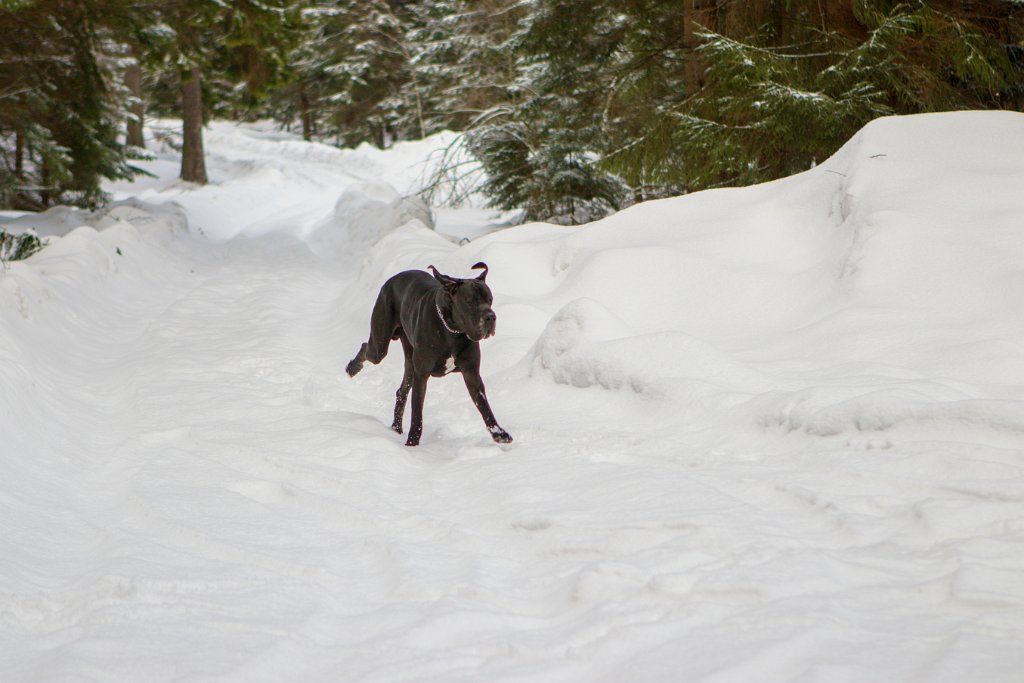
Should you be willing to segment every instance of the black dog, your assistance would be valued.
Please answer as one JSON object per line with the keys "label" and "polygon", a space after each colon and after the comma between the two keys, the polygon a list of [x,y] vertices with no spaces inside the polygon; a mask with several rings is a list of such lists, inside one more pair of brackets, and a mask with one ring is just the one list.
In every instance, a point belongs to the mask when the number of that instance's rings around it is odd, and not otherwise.
{"label": "black dog", "polygon": [[405,271],[392,277],[382,286],[372,311],[370,337],[345,369],[350,377],[358,373],[366,360],[376,365],[386,356],[391,340],[401,340],[405,358],[404,378],[397,392],[392,428],[401,435],[403,418],[408,392],[412,390],[412,417],[406,446],[418,446],[422,432],[422,415],[427,379],[461,371],[470,395],[494,440],[500,443],[512,442],[512,437],[498,425],[487,400],[479,372],[480,358],[479,341],[495,334],[496,316],[491,307],[493,297],[485,281],[488,269],[485,263],[478,263],[471,267],[484,272],[474,279],[457,279],[440,273],[430,265],[433,276],[423,271]]}

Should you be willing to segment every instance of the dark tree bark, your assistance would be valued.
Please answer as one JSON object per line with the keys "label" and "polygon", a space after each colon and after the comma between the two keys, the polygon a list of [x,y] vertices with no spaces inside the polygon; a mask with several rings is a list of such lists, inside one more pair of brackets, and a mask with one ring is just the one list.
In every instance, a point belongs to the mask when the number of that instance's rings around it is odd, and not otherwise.
{"label": "dark tree bark", "polygon": [[205,157],[203,141],[203,107],[201,87],[201,70],[197,67],[182,75],[183,131],[183,139],[181,179],[203,185],[208,182],[205,165]]}
{"label": "dark tree bark", "polygon": [[313,127],[308,94],[302,81],[299,80],[297,92],[302,129],[302,136],[305,141],[311,141],[313,134]]}
{"label": "dark tree bark", "polygon": [[19,125],[15,132],[15,146],[16,150],[15,161],[15,175],[19,181],[23,179],[24,175],[24,160],[26,148],[25,137],[22,129]]}
{"label": "dark tree bark", "polygon": [[142,69],[137,63],[129,66],[125,74],[125,83],[133,98],[132,102],[128,107],[128,115],[126,129],[126,141],[127,145],[139,148],[145,148],[145,142],[143,133],[144,117],[144,110],[142,86]]}
{"label": "dark tree bark", "polygon": [[699,42],[697,32],[702,29],[720,30],[724,22],[725,6],[721,0],[683,0],[682,5],[682,25],[683,37],[682,44],[684,55],[684,82],[687,96],[696,93],[704,86],[706,66],[697,49]]}

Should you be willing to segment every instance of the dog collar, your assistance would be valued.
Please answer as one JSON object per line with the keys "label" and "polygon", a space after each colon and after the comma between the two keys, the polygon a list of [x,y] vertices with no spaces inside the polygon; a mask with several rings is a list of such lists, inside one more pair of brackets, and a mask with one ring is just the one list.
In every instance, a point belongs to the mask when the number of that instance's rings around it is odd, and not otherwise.
{"label": "dog collar", "polygon": [[439,304],[435,303],[435,307],[438,315],[443,325],[447,331],[453,334],[460,334],[461,332],[453,328],[447,323],[441,310]]}

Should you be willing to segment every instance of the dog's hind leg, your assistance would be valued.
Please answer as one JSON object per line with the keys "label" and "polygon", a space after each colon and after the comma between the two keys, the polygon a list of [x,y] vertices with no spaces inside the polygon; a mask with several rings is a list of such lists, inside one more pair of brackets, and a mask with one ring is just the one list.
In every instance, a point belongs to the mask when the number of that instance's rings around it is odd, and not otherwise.
{"label": "dog's hind leg", "polygon": [[426,387],[429,374],[416,374],[414,370],[411,383],[412,405],[410,428],[406,443],[407,446],[416,446],[419,444],[423,428],[423,409]]}
{"label": "dog's hind leg", "polygon": [[402,382],[396,393],[396,399],[392,429],[399,434],[403,434],[403,419],[408,395],[412,385],[413,372],[412,355],[412,346],[405,335],[401,333],[400,338],[405,356],[405,368]]}
{"label": "dog's hind leg", "polygon": [[359,352],[346,366],[346,372],[351,378],[362,369],[365,360],[378,365],[387,354],[390,343],[400,332],[391,309],[384,297],[379,297],[376,302],[371,316],[370,335],[369,340],[361,345]]}
{"label": "dog's hind leg", "polygon": [[346,373],[351,377],[353,377],[361,370],[366,359],[366,355],[367,343],[363,343],[360,348],[359,352],[357,354],[346,366]]}

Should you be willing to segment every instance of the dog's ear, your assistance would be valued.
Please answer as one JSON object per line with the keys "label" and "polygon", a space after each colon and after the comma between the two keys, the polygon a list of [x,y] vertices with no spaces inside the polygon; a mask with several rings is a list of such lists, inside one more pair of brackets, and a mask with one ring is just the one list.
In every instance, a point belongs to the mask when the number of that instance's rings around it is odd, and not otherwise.
{"label": "dog's ear", "polygon": [[488,266],[483,262],[479,262],[470,267],[473,269],[482,269],[483,271],[476,279],[480,281],[485,281],[488,271]]}
{"label": "dog's ear", "polygon": [[459,284],[458,280],[447,275],[440,273],[433,265],[427,266],[432,272],[435,279],[438,280],[447,292],[452,293],[456,290]]}

